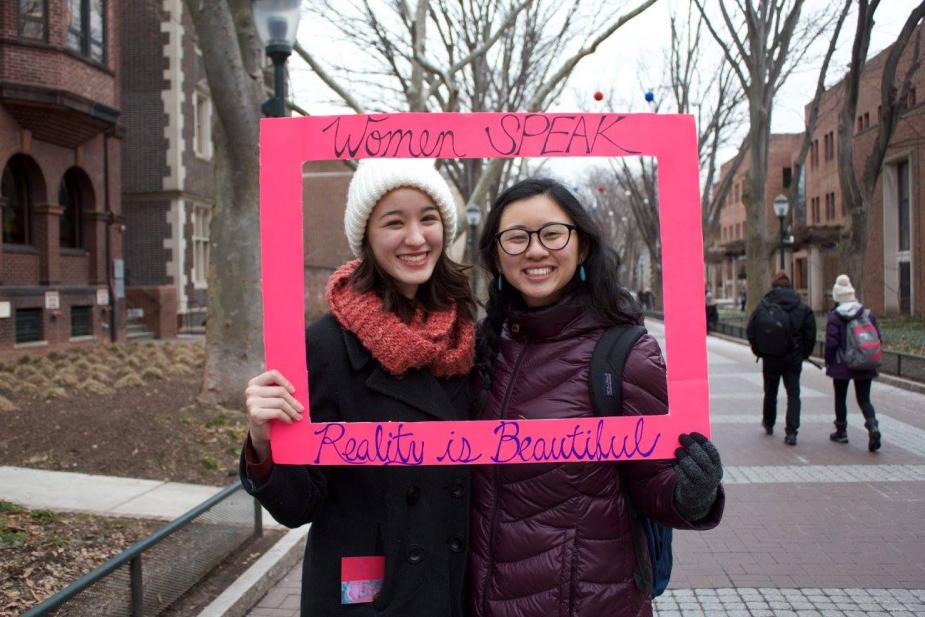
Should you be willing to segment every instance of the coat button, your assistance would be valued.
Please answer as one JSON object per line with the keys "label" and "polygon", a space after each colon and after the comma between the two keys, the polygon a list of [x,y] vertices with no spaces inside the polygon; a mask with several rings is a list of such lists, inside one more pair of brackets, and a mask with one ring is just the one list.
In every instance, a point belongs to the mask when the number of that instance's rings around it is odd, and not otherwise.
{"label": "coat button", "polygon": [[461,483],[458,483],[453,485],[451,489],[451,496],[455,498],[459,499],[463,497],[465,493],[465,489]]}
{"label": "coat button", "polygon": [[416,565],[422,562],[424,558],[424,552],[421,547],[416,545],[412,545],[408,550],[407,555],[407,560],[411,565]]}
{"label": "coat button", "polygon": [[520,331],[520,327],[518,323],[513,323],[510,328],[511,332],[515,334],[516,334]]}
{"label": "coat button", "polygon": [[459,538],[454,537],[447,542],[451,551],[458,553],[463,550],[463,541]]}
{"label": "coat button", "polygon": [[420,496],[420,491],[419,487],[415,486],[411,486],[408,490],[406,496],[408,506],[416,504],[419,500]]}

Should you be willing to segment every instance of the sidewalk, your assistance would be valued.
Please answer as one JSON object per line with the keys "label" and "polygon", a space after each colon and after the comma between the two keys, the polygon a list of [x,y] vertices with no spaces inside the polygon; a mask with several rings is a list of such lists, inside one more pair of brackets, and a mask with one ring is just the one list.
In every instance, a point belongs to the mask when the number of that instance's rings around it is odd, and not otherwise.
{"label": "sidewalk", "polygon": [[43,509],[84,512],[110,516],[138,517],[171,520],[186,512],[220,491],[222,487],[206,486],[171,482],[12,467],[0,465],[0,493],[3,499],[31,509]]}
{"label": "sidewalk", "polygon": [[[783,444],[784,390],[780,388],[776,434],[767,437],[761,425],[762,380],[760,368],[745,345],[715,337],[707,337],[710,372],[712,437],[724,458],[727,502],[723,524],[708,533],[677,532],[674,541],[675,564],[670,589],[656,601],[656,617],[884,617],[917,617],[925,615],[925,416],[925,396],[876,382],[871,396],[883,431],[883,449],[877,454],[868,453],[862,417],[851,397],[849,401],[849,445],[836,444],[827,440],[834,416],[830,380],[820,371],[805,363],[802,381],[802,423],[797,447]],[[298,617],[301,562],[249,612],[249,617]],[[646,325],[660,339],[664,328],[653,320]]]}

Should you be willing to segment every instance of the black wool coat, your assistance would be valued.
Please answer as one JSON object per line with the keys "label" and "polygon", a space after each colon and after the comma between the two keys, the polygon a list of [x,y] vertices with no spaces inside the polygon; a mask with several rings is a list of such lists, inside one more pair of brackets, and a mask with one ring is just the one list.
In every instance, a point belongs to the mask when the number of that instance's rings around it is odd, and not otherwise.
{"label": "black wool coat", "polygon": [[[302,575],[301,613],[303,617],[349,616],[354,617],[461,617],[468,537],[469,473],[467,466],[366,467],[352,466],[325,467],[274,465],[269,479],[262,486],[249,472],[243,452],[240,467],[243,486],[282,524],[294,528],[311,522]],[[468,419],[469,395],[465,376],[440,381],[427,370],[412,370],[398,378],[387,373],[351,332],[344,330],[330,313],[308,327],[306,334],[310,387],[310,413],[313,421],[380,421],[407,422]],[[340,604],[341,557],[385,555],[384,585],[373,604]]]}

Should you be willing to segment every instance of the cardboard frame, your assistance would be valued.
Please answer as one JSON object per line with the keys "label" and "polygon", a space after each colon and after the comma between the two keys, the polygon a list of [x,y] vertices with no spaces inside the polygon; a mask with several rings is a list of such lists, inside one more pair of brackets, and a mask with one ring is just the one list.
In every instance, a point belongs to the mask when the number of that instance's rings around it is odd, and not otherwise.
{"label": "cardboard frame", "polygon": [[[305,407],[304,421],[288,425],[276,421],[272,427],[273,458],[276,463],[326,465],[433,465],[603,461],[673,458],[679,433],[696,431],[710,435],[704,310],[695,310],[703,303],[703,263],[696,128],[692,115],[519,113],[399,113],[374,115],[322,116],[261,120],[260,135],[260,226],[266,367],[279,369],[296,386],[295,396]],[[304,278],[302,172],[305,161],[386,157],[409,158],[498,158],[568,156],[637,156],[654,156],[658,160],[666,357],[670,357],[668,380],[669,415],[570,419],[392,423],[310,423],[309,385],[304,338]]]}

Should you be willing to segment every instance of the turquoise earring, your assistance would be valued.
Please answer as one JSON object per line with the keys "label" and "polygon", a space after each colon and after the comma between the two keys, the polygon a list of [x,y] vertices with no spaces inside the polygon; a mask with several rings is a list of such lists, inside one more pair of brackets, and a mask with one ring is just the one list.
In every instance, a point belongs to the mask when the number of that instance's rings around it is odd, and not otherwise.
{"label": "turquoise earring", "polygon": [[500,291],[502,290],[502,285],[503,277],[499,274],[497,278],[497,290]]}
{"label": "turquoise earring", "polygon": [[586,282],[586,272],[584,268],[583,264],[580,264],[579,271],[579,277],[582,282]]}

